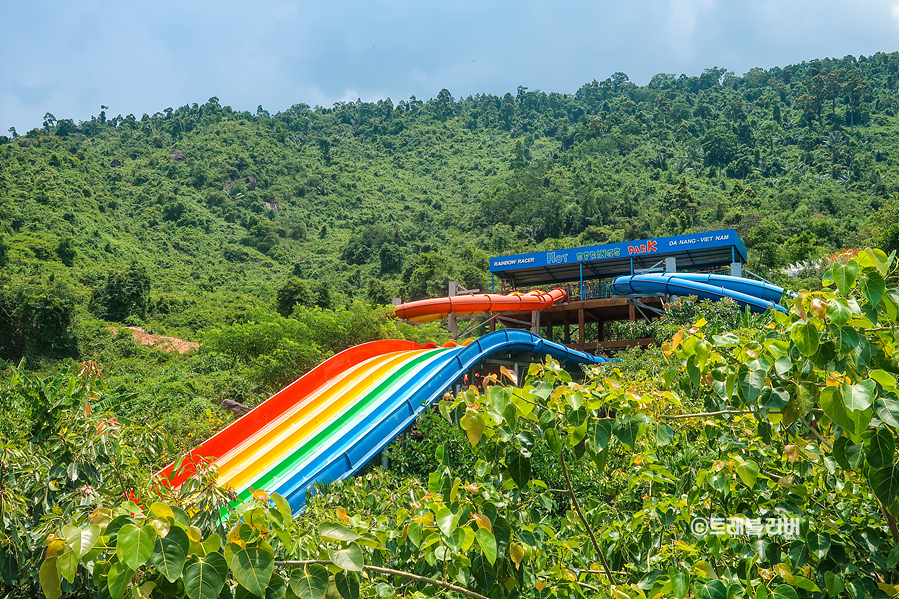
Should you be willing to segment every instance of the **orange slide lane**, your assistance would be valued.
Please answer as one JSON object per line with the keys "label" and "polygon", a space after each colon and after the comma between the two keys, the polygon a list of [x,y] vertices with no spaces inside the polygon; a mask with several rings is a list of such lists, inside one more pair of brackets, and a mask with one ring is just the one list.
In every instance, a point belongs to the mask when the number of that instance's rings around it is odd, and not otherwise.
{"label": "orange slide lane", "polygon": [[206,457],[218,458],[237,448],[245,441],[260,431],[269,423],[285,415],[299,403],[306,400],[325,384],[338,378],[349,369],[377,356],[432,347],[436,348],[435,344],[420,345],[414,342],[399,340],[383,340],[361,344],[333,356],[267,400],[191,451],[188,459],[184,459],[179,469],[175,470],[175,463],[170,464],[159,473],[164,484],[175,488],[195,472],[194,462]]}
{"label": "orange slide lane", "polygon": [[547,293],[532,291],[525,294],[514,294],[510,295],[492,294],[468,295],[427,299],[409,302],[396,306],[395,312],[396,317],[413,322],[423,323],[444,318],[453,313],[464,315],[479,313],[513,311],[539,311],[568,300],[567,290],[554,289]]}

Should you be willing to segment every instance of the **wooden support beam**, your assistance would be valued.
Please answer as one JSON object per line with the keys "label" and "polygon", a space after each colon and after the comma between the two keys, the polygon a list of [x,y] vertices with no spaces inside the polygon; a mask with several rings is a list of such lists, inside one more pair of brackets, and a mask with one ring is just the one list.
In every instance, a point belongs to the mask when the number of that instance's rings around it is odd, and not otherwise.
{"label": "wooden support beam", "polygon": [[520,325],[516,328],[521,328],[530,327],[532,323],[528,321],[520,320],[506,316],[497,316],[497,320],[504,324],[508,329],[508,323],[512,323],[514,325]]}
{"label": "wooden support beam", "polygon": [[585,344],[585,315],[583,309],[578,309],[578,344]]}
{"label": "wooden support beam", "polygon": [[636,309],[634,305],[633,304],[629,304],[629,317],[630,321],[635,321],[636,319]]}

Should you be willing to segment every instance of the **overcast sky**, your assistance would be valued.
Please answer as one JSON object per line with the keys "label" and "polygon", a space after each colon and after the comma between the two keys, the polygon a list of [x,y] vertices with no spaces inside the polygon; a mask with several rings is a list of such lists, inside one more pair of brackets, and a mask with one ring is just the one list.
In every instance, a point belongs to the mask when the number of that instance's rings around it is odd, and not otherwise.
{"label": "overcast sky", "polygon": [[41,125],[44,113],[86,121],[106,104],[109,116],[156,112],[218,96],[222,104],[254,111],[260,104],[273,113],[297,103],[328,106],[339,100],[430,99],[446,87],[456,98],[481,93],[503,94],[518,87],[571,93],[587,82],[621,71],[641,85],[658,72],[697,75],[705,68],[720,66],[741,74],[755,66],[770,68],[817,58],[899,51],[899,0],[599,0],[587,1],[395,0],[210,1],[0,0],[3,45],[0,51],[0,133],[14,125],[20,133]]}

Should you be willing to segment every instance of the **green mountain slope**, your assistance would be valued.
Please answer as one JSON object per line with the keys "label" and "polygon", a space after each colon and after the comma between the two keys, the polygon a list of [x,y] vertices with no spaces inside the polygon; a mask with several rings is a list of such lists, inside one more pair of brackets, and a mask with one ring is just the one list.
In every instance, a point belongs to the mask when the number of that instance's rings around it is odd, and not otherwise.
{"label": "green mountain slope", "polygon": [[43,125],[21,136],[0,138],[0,229],[4,237],[6,286],[64,284],[82,309],[104,303],[104,290],[125,284],[108,273],[144,272],[151,282],[149,300],[137,314],[171,332],[185,334],[211,326],[239,302],[275,304],[277,291],[290,276],[310,281],[321,305],[343,305],[355,299],[415,298],[440,293],[452,277],[472,287],[488,287],[488,255],[735,226],[750,248],[753,267],[775,277],[781,267],[845,247],[890,238],[899,152],[895,143],[899,54],[814,61],[770,70],[754,69],[740,78],[717,67],[697,76],[658,75],[646,86],[633,85],[622,72],[566,95],[519,89],[502,97],[482,95],[457,100],[445,89],[433,100],[340,103],[316,110],[300,104],[272,115],[260,107],[254,115],[221,106],[218,99],[149,115],[108,118],[104,113],[80,124],[48,114]]}

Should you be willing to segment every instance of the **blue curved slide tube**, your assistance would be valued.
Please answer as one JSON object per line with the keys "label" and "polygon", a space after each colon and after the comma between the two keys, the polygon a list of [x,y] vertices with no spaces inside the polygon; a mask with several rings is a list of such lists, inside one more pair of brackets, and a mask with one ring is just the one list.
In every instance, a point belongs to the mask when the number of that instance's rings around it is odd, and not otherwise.
{"label": "blue curved slide tube", "polygon": [[561,361],[582,364],[593,364],[605,362],[605,358],[570,349],[560,344],[545,340],[529,332],[517,330],[502,330],[487,335],[465,346],[436,350],[425,360],[410,366],[391,381],[368,391],[376,398],[371,408],[365,413],[349,417],[353,421],[336,436],[328,439],[326,448],[291,472],[275,481],[267,490],[278,492],[286,498],[295,512],[301,509],[307,492],[314,482],[344,479],[354,474],[412,425],[417,417],[432,403],[440,398],[467,371],[492,355],[502,352],[526,351],[534,355],[548,355]]}
{"label": "blue curved slide tube", "polygon": [[619,276],[612,282],[611,287],[613,294],[621,296],[643,294],[659,293],[682,296],[695,295],[701,298],[716,300],[726,297],[732,299],[742,306],[749,306],[753,312],[763,312],[770,309],[787,312],[785,308],[778,303],[785,293],[784,289],[765,282],[731,276],[694,273],[666,273]]}

